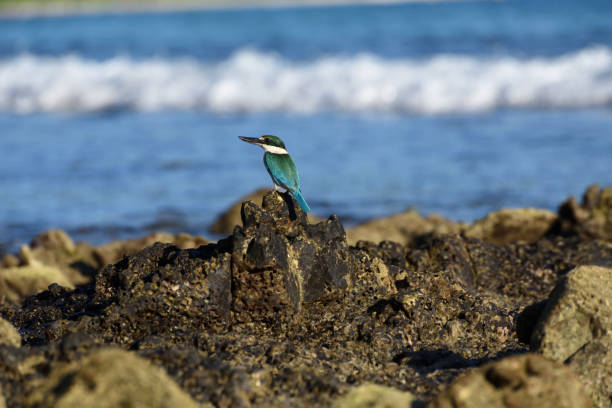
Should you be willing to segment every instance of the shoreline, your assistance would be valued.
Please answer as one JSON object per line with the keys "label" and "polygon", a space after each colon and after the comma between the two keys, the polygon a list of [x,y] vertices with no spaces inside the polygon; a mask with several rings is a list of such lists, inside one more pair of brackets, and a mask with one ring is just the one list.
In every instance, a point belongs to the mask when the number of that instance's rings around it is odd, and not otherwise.
{"label": "shoreline", "polygon": [[457,2],[461,0],[300,0],[296,1],[286,0],[231,0],[227,1],[221,0],[195,1],[186,0],[177,3],[167,1],[146,3],[138,2],[130,2],[118,4],[113,2],[107,2],[80,4],[62,2],[52,3],[39,3],[13,4],[9,5],[0,3],[0,19],[19,19],[94,15],[135,14],[148,14],[174,12],[189,12],[223,10],[257,9],[276,8],[298,8],[321,7],[384,5],[416,3],[423,3],[428,4],[437,3]]}

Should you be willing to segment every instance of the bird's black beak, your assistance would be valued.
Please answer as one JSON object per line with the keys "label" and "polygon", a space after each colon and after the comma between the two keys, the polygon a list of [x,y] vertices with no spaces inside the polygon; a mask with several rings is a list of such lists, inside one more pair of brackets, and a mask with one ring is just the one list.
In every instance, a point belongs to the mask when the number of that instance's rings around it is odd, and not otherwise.
{"label": "bird's black beak", "polygon": [[238,136],[240,140],[244,141],[248,143],[255,144],[260,144],[261,142],[262,141],[258,138],[253,138],[241,136]]}

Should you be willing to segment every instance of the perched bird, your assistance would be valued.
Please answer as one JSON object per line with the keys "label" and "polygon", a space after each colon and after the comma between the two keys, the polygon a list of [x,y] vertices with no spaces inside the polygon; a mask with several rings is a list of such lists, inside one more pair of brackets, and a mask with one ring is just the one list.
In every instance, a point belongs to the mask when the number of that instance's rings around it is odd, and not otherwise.
{"label": "perched bird", "polygon": [[278,191],[278,187],[282,187],[292,194],[304,212],[308,212],[311,210],[303,197],[300,188],[300,183],[297,169],[293,160],[287,151],[283,142],[280,138],[270,135],[264,135],[258,138],[252,138],[239,136],[240,139],[248,143],[257,145],[263,148],[265,152],[264,157],[264,164],[274,183],[275,187],[275,191]]}

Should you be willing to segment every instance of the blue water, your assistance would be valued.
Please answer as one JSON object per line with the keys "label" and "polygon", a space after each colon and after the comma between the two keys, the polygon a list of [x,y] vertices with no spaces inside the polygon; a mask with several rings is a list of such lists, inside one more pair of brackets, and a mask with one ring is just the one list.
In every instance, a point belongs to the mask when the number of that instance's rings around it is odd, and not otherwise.
{"label": "blue water", "polygon": [[96,243],[162,230],[204,234],[217,215],[242,196],[271,183],[261,161],[262,151],[239,141],[236,135],[257,136],[268,132],[283,137],[300,170],[303,193],[317,215],[337,214],[349,224],[413,207],[425,214],[436,212],[453,219],[471,221],[501,207],[532,206],[553,209],[570,194],[579,196],[590,183],[612,184],[612,1],[520,1],[317,7],[102,15],[0,20],[0,247],[12,250],[46,228],[64,228],[76,238]]}

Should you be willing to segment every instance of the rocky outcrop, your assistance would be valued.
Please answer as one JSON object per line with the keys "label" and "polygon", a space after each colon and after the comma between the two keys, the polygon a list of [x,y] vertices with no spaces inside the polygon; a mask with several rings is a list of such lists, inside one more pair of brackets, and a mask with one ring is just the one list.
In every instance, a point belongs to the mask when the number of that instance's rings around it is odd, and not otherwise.
{"label": "rocky outcrop", "polygon": [[143,249],[152,245],[157,242],[173,244],[182,249],[195,248],[210,243],[210,241],[200,236],[195,236],[185,233],[173,234],[162,232],[156,232],[137,239],[115,241],[92,248],[92,255],[97,262],[93,265],[97,270],[109,264],[115,263],[126,256],[134,254]]}
{"label": "rocky outcrop", "polygon": [[[325,406],[351,400],[358,385],[375,383],[395,390],[388,397],[412,395],[415,403],[433,403],[460,374],[481,371],[483,365],[532,350],[530,340],[556,282],[581,264],[603,264],[612,258],[612,245],[603,241],[548,235],[537,240],[500,245],[459,234],[426,233],[414,237],[408,246],[393,241],[348,243],[343,226],[335,216],[312,225],[290,195],[271,192],[265,195],[260,206],[248,201],[241,206],[241,223],[231,235],[217,242],[185,249],[170,243],[156,243],[95,271],[91,282],[68,289],[55,284],[18,304],[0,303],[0,314],[20,331],[24,347],[0,346],[0,378],[9,407],[18,407],[29,401],[39,405],[40,379],[71,366],[61,378],[77,377],[84,358],[102,347],[121,348],[162,368],[197,403],[223,407],[276,406]],[[555,386],[573,390],[574,384],[559,381],[567,374],[565,367],[528,357],[510,368],[511,387],[481,372],[480,377],[495,394],[519,400],[534,390],[550,396]],[[591,370],[587,389],[605,392],[605,370],[592,357],[606,361],[605,344],[596,339],[579,349],[566,362],[580,373]],[[48,394],[58,395],[57,383],[48,383]],[[71,385],[69,378],[58,383]]]}
{"label": "rocky outcrop", "polygon": [[569,236],[578,236],[584,239],[600,239],[608,241],[612,241],[612,187],[601,188],[597,185],[591,185],[583,195],[581,205],[572,196],[562,204],[559,209],[559,217],[551,229],[551,233]]}
{"label": "rocky outcrop", "polygon": [[122,241],[116,241],[96,247],[81,242],[75,244],[65,232],[60,230],[51,230],[35,237],[31,244],[22,246],[18,257],[9,254],[5,256],[0,266],[0,295],[13,302],[17,302],[30,295],[38,293],[47,288],[50,284],[55,283],[63,287],[69,288],[88,283],[97,271],[108,264],[115,263],[125,256],[135,253],[157,242],[164,242],[173,243],[182,248],[192,248],[209,242],[200,237],[183,234],[154,233],[138,239]]}
{"label": "rocky outcrop", "polygon": [[550,230],[553,224],[557,219],[557,215],[550,211],[532,208],[520,208],[518,209],[504,209],[489,214],[484,218],[476,221],[472,224],[458,223],[450,221],[436,215],[423,217],[413,210],[387,217],[372,220],[347,230],[348,243],[354,244],[360,240],[373,242],[392,241],[411,246],[419,236],[434,234],[435,235],[462,234],[469,238],[477,238],[485,242],[501,245],[519,242],[532,243],[544,237]]}
{"label": "rocky outcrop", "polygon": [[593,406],[578,377],[568,368],[562,365],[535,354],[524,354],[519,356],[512,356],[493,363],[487,364],[460,377],[432,403],[427,407],[432,408],[460,407],[481,408],[509,408],[513,407],[530,408],[588,408]]}

